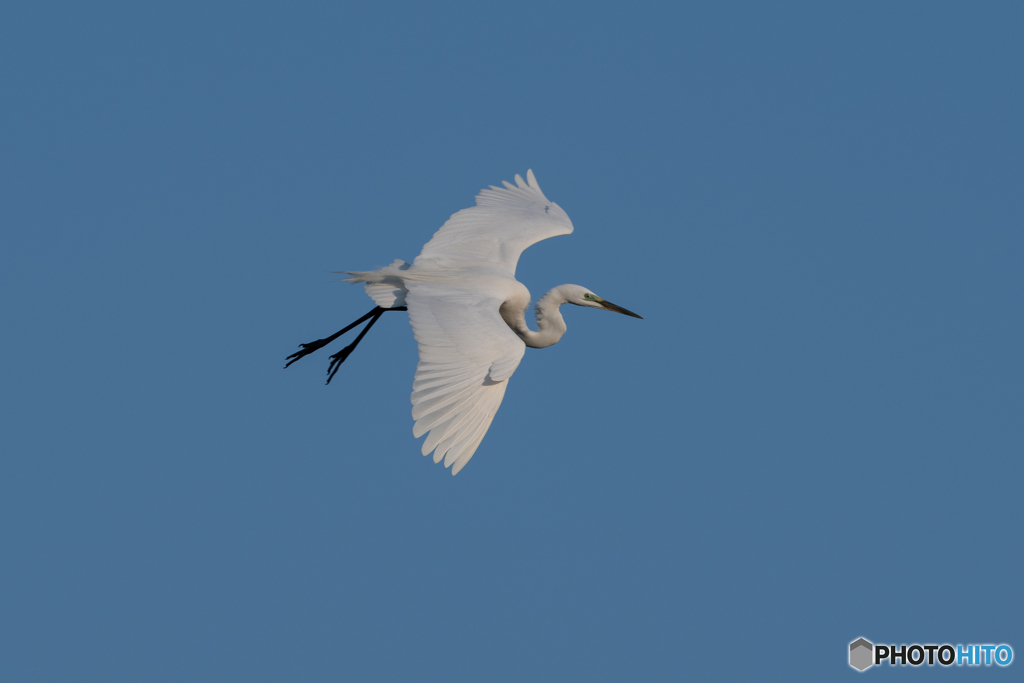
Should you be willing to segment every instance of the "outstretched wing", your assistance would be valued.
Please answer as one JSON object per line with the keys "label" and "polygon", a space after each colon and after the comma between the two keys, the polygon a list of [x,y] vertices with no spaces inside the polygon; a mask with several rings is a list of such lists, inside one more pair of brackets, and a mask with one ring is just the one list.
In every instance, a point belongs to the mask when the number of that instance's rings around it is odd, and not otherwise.
{"label": "outstretched wing", "polygon": [[425,456],[433,450],[435,463],[444,460],[445,467],[452,466],[452,475],[457,474],[473,455],[487,431],[502,401],[509,378],[517,367],[525,351],[525,344],[508,326],[499,314],[501,299],[446,283],[406,281],[408,292],[406,296],[410,320],[419,349],[419,359],[412,392],[414,436],[418,437],[430,432],[421,449]]}
{"label": "outstretched wing", "polygon": [[573,226],[565,211],[544,196],[533,173],[529,169],[525,182],[519,174],[515,176],[516,185],[503,181],[504,188],[491,187],[483,190],[475,197],[477,205],[454,213],[425,246],[414,262],[414,266],[438,268],[461,268],[477,266],[500,269],[513,278],[518,259],[525,249],[543,239],[572,233]]}

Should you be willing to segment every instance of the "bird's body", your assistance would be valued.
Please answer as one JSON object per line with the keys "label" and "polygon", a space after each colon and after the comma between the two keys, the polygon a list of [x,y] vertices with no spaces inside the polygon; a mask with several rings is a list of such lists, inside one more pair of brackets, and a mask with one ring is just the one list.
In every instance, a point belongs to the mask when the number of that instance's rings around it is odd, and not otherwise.
{"label": "bird's body", "polygon": [[[477,205],[455,213],[424,247],[412,265],[400,260],[376,271],[348,272],[350,282],[361,282],[378,307],[363,319],[374,316],[357,341],[385,310],[408,310],[420,355],[412,392],[414,436],[428,435],[421,450],[425,456],[433,450],[435,463],[442,461],[455,474],[468,462],[483,438],[503,398],[509,380],[523,356],[526,347],[541,348],[557,343],[567,328],[558,307],[565,303],[610,310],[638,317],[577,285],[561,285],[549,291],[537,302],[537,331],[528,328],[525,315],[531,299],[528,289],[515,279],[515,268],[522,250],[544,238],[572,233],[573,225],[563,210],[544,196],[531,170],[525,181],[517,174],[516,183],[484,190],[477,196]],[[303,347],[292,362],[327,343],[353,326],[329,338]],[[354,347],[354,343],[333,358],[332,374]]]}

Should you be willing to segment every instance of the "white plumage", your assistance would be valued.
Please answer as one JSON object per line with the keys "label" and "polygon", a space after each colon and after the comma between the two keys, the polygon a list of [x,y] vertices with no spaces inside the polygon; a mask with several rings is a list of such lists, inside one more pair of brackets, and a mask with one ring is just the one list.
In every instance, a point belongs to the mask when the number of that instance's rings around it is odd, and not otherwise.
{"label": "white plumage", "polygon": [[504,188],[491,187],[483,190],[476,197],[477,205],[457,212],[439,229],[414,261],[414,267],[433,268],[484,268],[490,271],[501,271],[503,276],[513,278],[519,257],[526,248],[544,239],[572,233],[573,226],[565,211],[544,196],[531,169],[525,182],[519,174],[515,176],[516,186],[504,181]]}
{"label": "white plumage", "polygon": [[[514,278],[521,251],[543,239],[572,233],[574,227],[563,209],[544,196],[531,170],[525,179],[516,174],[515,183],[483,190],[476,196],[476,206],[457,211],[434,235],[411,265],[399,259],[377,271],[348,272],[350,282],[364,282],[367,293],[382,310],[406,306],[420,354],[411,396],[415,437],[427,435],[421,451],[458,473],[475,453],[501,404],[511,377],[529,346],[539,348],[555,344],[566,330],[559,306],[564,303],[616,311],[635,317],[639,316],[604,300],[579,285],[562,285],[549,291],[537,304],[537,332],[527,328],[524,314],[530,303],[529,291]],[[307,345],[295,356],[295,360],[333,340],[339,335]],[[336,355],[332,368],[343,361],[354,347],[355,343]],[[377,309],[363,319],[376,315],[366,329],[383,313]]]}

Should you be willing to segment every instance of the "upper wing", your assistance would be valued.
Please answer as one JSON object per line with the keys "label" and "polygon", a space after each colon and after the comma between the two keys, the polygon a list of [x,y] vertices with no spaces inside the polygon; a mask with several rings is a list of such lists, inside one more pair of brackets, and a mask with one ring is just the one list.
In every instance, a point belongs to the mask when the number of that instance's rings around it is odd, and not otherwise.
{"label": "upper wing", "polygon": [[447,267],[487,266],[501,268],[510,277],[514,277],[517,261],[523,250],[539,241],[553,236],[570,234],[573,229],[570,219],[561,207],[547,199],[540,189],[533,172],[528,170],[526,182],[519,174],[515,176],[516,186],[503,181],[504,189],[492,186],[481,191],[476,197],[477,205],[457,212],[437,231],[415,260],[414,266]]}
{"label": "upper wing", "polygon": [[424,456],[434,450],[434,461],[452,467],[452,475],[457,474],[472,456],[486,433],[504,395],[508,379],[517,367],[525,351],[525,345],[499,315],[500,299],[445,283],[408,281],[406,299],[410,320],[419,349],[419,359],[411,397],[413,405],[414,437],[430,432],[422,447]]}

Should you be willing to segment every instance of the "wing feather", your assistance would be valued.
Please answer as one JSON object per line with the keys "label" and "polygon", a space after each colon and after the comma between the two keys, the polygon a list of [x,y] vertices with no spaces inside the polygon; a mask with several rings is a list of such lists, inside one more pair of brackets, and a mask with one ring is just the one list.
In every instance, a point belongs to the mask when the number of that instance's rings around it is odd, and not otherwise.
{"label": "wing feather", "polygon": [[[407,281],[406,303],[420,355],[412,396],[415,437],[427,434],[422,449],[425,456],[433,450],[435,463],[443,461],[455,474],[468,462],[484,437],[502,401],[508,381],[525,352],[525,345],[500,316],[501,298],[478,292],[458,289],[450,283]],[[493,366],[503,369],[503,378],[497,382],[491,375]]]}
{"label": "wing feather", "polygon": [[504,188],[491,187],[480,191],[476,198],[476,206],[464,209],[452,215],[425,246],[414,262],[413,267],[449,268],[484,267],[501,270],[510,277],[514,277],[518,259],[524,250],[537,242],[554,236],[570,234],[574,228],[563,208],[545,198],[531,169],[525,181],[519,174],[515,175],[516,185],[503,180]]}
{"label": "wing feather", "polygon": [[531,169],[524,178],[517,173],[514,184],[506,181],[478,192],[475,205],[455,213],[434,235],[411,265],[400,260],[378,271],[350,271],[348,281],[366,283],[366,291],[380,307],[407,306],[420,355],[411,396],[415,437],[426,436],[421,450],[457,473],[469,461],[487,432],[504,397],[508,382],[525,352],[525,344],[510,328],[498,311],[508,298],[529,293],[513,280],[518,260],[523,250],[543,239],[572,233],[573,225],[563,209],[545,197]]}

